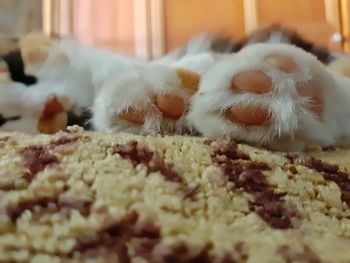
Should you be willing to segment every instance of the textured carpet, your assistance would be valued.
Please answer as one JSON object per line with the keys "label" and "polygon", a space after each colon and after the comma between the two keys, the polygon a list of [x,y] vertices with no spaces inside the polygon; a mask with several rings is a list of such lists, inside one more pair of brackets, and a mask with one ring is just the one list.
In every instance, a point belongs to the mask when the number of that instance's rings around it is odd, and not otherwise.
{"label": "textured carpet", "polygon": [[77,127],[70,127],[67,132],[49,136],[45,135],[33,136],[15,133],[0,133],[0,262],[199,262],[260,262],[350,262],[350,179],[347,170],[350,166],[350,148],[345,145],[339,148],[313,151],[305,155],[277,153],[229,142],[177,136],[161,137],[144,137],[125,134],[103,135],[85,132]]}

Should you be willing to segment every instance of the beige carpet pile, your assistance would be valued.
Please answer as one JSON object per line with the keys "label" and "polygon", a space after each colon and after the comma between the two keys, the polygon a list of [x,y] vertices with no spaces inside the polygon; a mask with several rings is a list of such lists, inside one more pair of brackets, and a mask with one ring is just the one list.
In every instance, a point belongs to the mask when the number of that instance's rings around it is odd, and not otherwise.
{"label": "beige carpet pile", "polygon": [[77,127],[70,127],[67,131],[52,136],[44,135],[33,136],[16,133],[0,133],[0,262],[50,262],[100,262],[106,263],[153,262],[222,263],[245,262],[254,263],[305,262],[350,262],[350,179],[348,171],[350,167],[350,147],[344,146],[338,148],[312,151],[306,154],[276,153],[226,141],[210,141],[205,139],[176,136],[162,137],[145,137],[126,134],[104,135],[86,132]]}

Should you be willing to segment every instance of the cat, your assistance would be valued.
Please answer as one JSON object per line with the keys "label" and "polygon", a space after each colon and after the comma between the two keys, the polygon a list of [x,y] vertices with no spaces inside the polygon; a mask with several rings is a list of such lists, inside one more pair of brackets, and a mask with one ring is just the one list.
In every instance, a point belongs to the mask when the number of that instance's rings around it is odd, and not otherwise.
{"label": "cat", "polygon": [[[66,125],[69,121],[67,116],[63,117],[64,112],[75,112],[75,116],[81,114],[81,109],[90,108],[92,115],[89,122],[94,130],[105,133],[128,132],[139,134],[181,134],[200,135],[210,138],[228,138],[280,150],[301,150],[310,144],[325,146],[333,145],[342,138],[350,135],[350,110],[348,106],[350,99],[350,79],[336,72],[329,66],[339,61],[339,56],[316,46],[300,37],[295,32],[279,27],[272,27],[253,34],[241,42],[234,43],[220,38],[214,39],[203,36],[192,41],[184,48],[176,50],[161,58],[149,62],[85,46],[68,39],[51,39],[39,34],[30,34],[20,41],[21,57],[25,66],[24,71],[25,75],[33,76],[39,81],[28,86],[18,82],[1,82],[0,112],[5,120],[13,116],[22,116],[1,126],[1,130],[17,130],[29,132],[55,132],[59,120]],[[53,122],[43,121],[42,112],[46,112],[61,100],[52,97],[64,98],[66,102],[57,113],[60,117]],[[47,129],[47,124],[56,127]],[[341,59],[347,61],[345,54]]]}

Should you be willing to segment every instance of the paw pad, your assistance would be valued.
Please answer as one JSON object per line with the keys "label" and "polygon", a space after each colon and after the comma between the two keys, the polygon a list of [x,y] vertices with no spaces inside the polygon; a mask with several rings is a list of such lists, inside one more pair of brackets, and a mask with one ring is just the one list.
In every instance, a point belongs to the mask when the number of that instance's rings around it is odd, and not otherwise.
{"label": "paw pad", "polygon": [[262,125],[268,122],[270,118],[270,113],[268,109],[268,108],[262,106],[244,105],[240,105],[242,106],[237,106],[233,107],[226,112],[226,114],[227,118],[233,122],[237,123],[238,122],[245,125]]}
{"label": "paw pad", "polygon": [[141,111],[139,111],[131,107],[129,107],[129,108],[120,114],[119,115],[118,117],[123,120],[134,123],[134,124],[143,125],[145,121],[145,117],[146,113]]}
{"label": "paw pad", "polygon": [[275,54],[267,56],[264,59],[265,62],[272,66],[277,68],[286,73],[291,73],[297,71],[298,67],[294,60],[291,58],[287,56],[279,54]]}
{"label": "paw pad", "polygon": [[[172,95],[160,95],[155,98],[153,103],[163,115],[163,117],[173,119],[179,119],[183,115],[186,110],[186,106],[184,100],[178,96]],[[142,111],[138,110],[133,107],[128,107],[125,111],[118,115],[118,118],[138,125],[143,125],[145,121],[146,111]]]}
{"label": "paw pad", "polygon": [[235,91],[252,92],[261,94],[270,92],[272,89],[272,82],[270,78],[264,72],[260,71],[246,71],[238,74],[233,78],[231,84],[231,88]]}
{"label": "paw pad", "polygon": [[164,117],[173,119],[177,119],[181,117],[186,110],[186,106],[184,100],[181,98],[177,96],[173,95],[161,95],[156,98],[156,105],[158,109],[162,112]]}

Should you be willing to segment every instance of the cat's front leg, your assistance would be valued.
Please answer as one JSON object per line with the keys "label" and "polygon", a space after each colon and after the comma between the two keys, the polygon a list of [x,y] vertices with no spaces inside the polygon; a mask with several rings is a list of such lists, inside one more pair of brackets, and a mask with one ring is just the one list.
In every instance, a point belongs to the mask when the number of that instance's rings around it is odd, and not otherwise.
{"label": "cat's front leg", "polygon": [[125,74],[116,75],[106,82],[98,93],[93,105],[93,114],[92,123],[96,130],[109,133],[118,132],[130,132],[138,134],[180,134],[191,132],[191,128],[186,122],[186,115],[191,102],[191,98],[198,88],[200,80],[200,75],[190,71],[175,67],[158,64],[146,64],[148,65],[139,66]]}
{"label": "cat's front leg", "polygon": [[292,45],[278,44],[257,44],[246,47],[239,52],[217,63],[203,76],[200,88],[192,101],[192,106],[188,116],[189,121],[201,134],[212,138],[227,137],[252,143],[285,150],[301,150],[307,145],[329,146],[334,144],[343,137],[350,136],[350,79],[332,72],[312,55]]}

